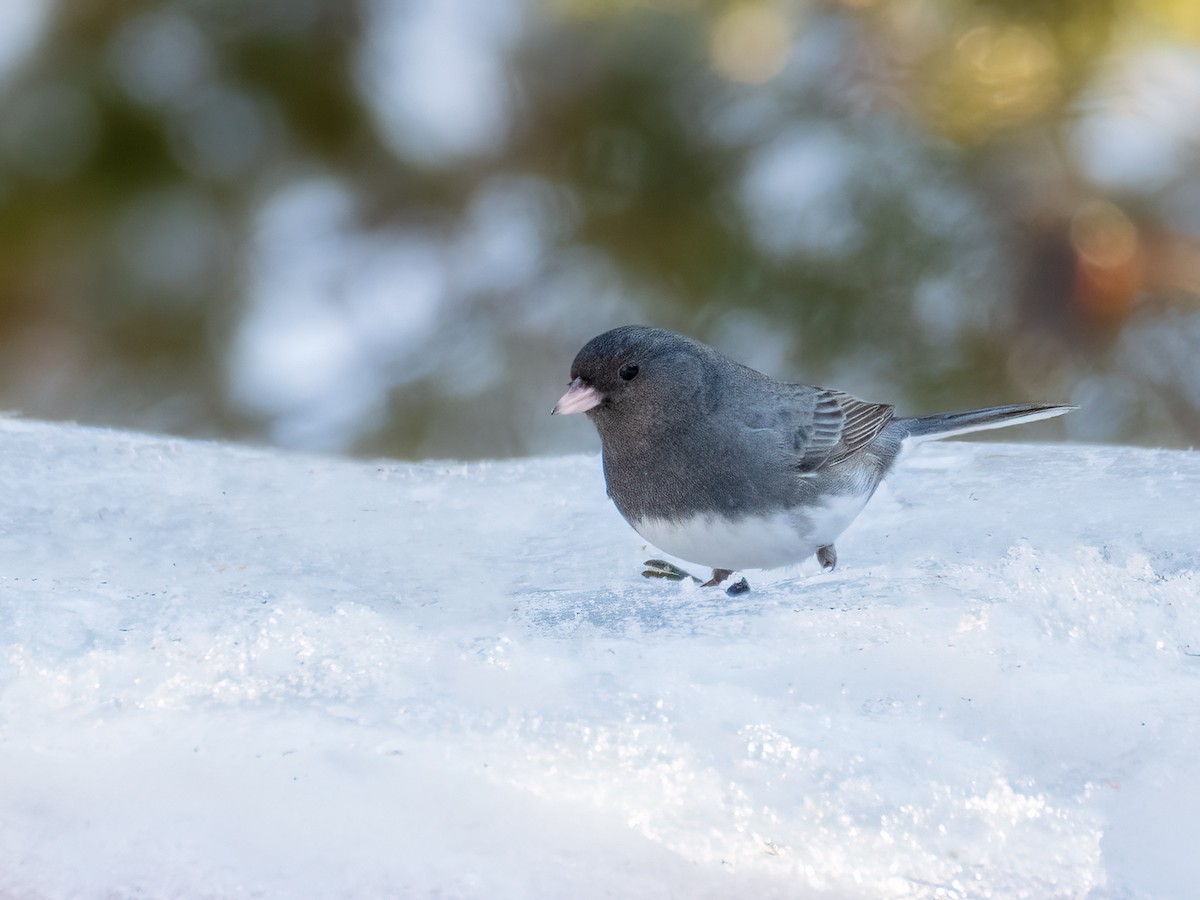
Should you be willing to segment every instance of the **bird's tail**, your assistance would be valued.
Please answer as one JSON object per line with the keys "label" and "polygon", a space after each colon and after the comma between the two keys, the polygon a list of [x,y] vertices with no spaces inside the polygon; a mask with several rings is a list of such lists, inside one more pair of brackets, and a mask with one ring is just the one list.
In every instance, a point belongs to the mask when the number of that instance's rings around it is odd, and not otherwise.
{"label": "bird's tail", "polygon": [[1066,405],[1031,404],[1018,404],[952,413],[944,413],[921,417],[897,420],[905,438],[920,441],[940,439],[972,432],[1004,427],[1056,417],[1072,411],[1078,407]]}

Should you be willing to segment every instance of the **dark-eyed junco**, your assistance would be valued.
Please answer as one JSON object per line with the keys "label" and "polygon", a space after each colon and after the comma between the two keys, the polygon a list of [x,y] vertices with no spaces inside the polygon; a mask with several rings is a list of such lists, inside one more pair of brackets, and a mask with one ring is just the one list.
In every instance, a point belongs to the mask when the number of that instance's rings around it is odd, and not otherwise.
{"label": "dark-eyed junco", "polygon": [[864,402],[840,391],[775,381],[686,336],[658,328],[623,326],[599,335],[585,345],[572,363],[570,386],[551,413],[586,413],[599,431],[607,491],[622,515],[642,537],[668,554],[714,569],[708,585],[718,585],[736,570],[794,565],[815,554],[826,571],[836,567],[835,540],[863,509],[906,441],[938,438],[1059,416],[1075,408],[1061,405],[1022,404],[912,418],[896,418],[891,405]]}

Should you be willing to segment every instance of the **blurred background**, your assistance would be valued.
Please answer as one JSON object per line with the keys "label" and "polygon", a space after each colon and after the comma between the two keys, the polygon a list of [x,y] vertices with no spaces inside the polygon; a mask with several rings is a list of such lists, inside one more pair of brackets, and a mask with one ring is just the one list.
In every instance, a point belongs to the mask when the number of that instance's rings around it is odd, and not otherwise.
{"label": "blurred background", "polygon": [[1200,4],[1193,0],[165,0],[4,0],[0,7],[0,407],[36,417],[359,455],[480,458],[596,448],[588,423],[548,417],[581,343],[613,325],[640,321],[686,331],[775,376],[830,385],[916,413],[1024,400],[1072,401],[1084,409],[1029,436],[1184,447],[1200,442]]}

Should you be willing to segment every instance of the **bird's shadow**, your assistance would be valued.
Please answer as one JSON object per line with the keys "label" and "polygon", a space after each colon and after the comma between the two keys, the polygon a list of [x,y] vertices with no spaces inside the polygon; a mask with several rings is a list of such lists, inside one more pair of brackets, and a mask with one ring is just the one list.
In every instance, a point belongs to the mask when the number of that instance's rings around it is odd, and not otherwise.
{"label": "bird's shadow", "polygon": [[844,586],[839,578],[826,576],[798,576],[730,597],[724,589],[669,582],[627,582],[593,590],[566,587],[559,589],[532,589],[520,594],[512,618],[538,634],[567,637],[589,629],[608,636],[629,636],[641,633],[676,634],[681,637],[710,634],[736,634],[766,614],[830,607],[830,602],[845,606]]}

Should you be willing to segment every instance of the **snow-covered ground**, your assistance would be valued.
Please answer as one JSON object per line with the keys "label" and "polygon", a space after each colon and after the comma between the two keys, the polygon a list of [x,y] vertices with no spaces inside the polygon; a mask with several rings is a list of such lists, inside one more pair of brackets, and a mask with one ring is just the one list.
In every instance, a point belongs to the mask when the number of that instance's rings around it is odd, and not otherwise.
{"label": "snow-covered ground", "polygon": [[12,420],[0,423],[0,897],[304,897],[577,898],[1195,897],[1200,879],[1200,454],[1098,447],[944,443],[914,451],[841,541],[839,570],[749,573],[754,590],[744,596],[641,579],[640,564],[650,553],[607,502],[596,456],[475,464],[359,463]]}

